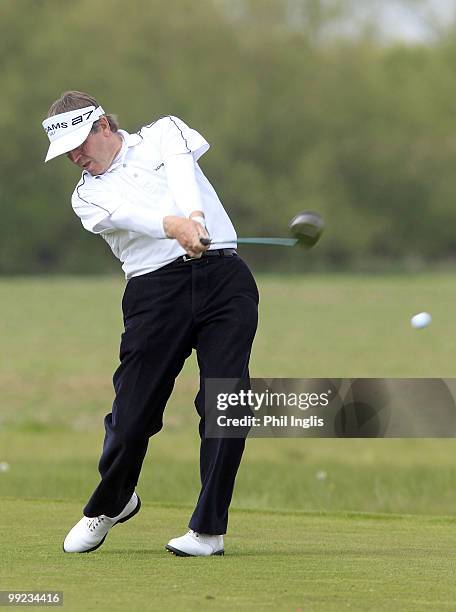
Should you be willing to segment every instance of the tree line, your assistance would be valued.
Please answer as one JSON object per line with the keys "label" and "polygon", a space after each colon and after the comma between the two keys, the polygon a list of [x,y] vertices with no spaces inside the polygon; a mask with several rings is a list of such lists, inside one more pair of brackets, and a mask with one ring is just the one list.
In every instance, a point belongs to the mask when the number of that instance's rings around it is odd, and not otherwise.
{"label": "tree line", "polygon": [[[456,257],[456,171],[455,101],[456,97],[456,37],[450,29],[431,44],[386,43],[368,29],[345,36],[337,32],[337,17],[355,9],[353,3],[321,0],[199,0],[195,2],[184,0],[76,0],[68,4],[54,0],[3,0],[0,9],[2,95],[0,99],[1,155],[0,176],[0,274],[113,272],[119,268],[104,241],[84,231],[70,206],[70,195],[80,173],[64,158],[43,164],[48,141],[40,125],[51,103],[66,88],[91,92],[108,112],[117,113],[123,127],[131,132],[165,114],[177,115],[203,134],[213,145],[200,164],[213,183],[240,235],[286,235],[288,220],[301,209],[314,209],[324,216],[327,226],[322,241],[306,260],[310,266],[355,266],[365,262],[436,262]],[[259,268],[276,267],[296,256],[285,250],[247,248],[248,259]]]}

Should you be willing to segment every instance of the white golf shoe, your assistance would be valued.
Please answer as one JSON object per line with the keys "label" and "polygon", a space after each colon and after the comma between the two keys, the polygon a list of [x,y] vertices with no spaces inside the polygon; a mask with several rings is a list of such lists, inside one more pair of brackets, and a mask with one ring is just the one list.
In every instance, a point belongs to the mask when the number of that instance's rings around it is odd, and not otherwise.
{"label": "white golf shoe", "polygon": [[141,502],[139,497],[135,492],[120,514],[114,517],[110,517],[103,515],[91,518],[85,516],[70,530],[65,539],[63,545],[63,551],[71,553],[84,553],[93,551],[100,547],[103,543],[109,530],[116,524],[125,522],[137,514],[141,506]]}
{"label": "white golf shoe", "polygon": [[213,535],[203,534],[190,530],[183,536],[171,539],[168,543],[165,548],[169,551],[178,556],[201,556],[224,555],[224,544],[223,535]]}

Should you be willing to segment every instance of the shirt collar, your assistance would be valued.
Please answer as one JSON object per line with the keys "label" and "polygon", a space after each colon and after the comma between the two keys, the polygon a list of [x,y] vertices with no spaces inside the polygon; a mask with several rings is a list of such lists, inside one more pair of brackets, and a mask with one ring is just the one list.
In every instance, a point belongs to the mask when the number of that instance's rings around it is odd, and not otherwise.
{"label": "shirt collar", "polygon": [[122,140],[122,144],[121,148],[119,152],[111,164],[107,171],[108,172],[113,170],[123,163],[126,155],[129,148],[134,146],[141,142],[142,138],[137,134],[131,134],[126,131],[120,128],[117,133],[121,136]]}
{"label": "shirt collar", "polygon": [[140,142],[141,142],[142,138],[138,133],[131,134],[124,130],[120,129],[119,128],[118,133],[121,135],[125,142],[127,147],[129,147],[134,146]]}

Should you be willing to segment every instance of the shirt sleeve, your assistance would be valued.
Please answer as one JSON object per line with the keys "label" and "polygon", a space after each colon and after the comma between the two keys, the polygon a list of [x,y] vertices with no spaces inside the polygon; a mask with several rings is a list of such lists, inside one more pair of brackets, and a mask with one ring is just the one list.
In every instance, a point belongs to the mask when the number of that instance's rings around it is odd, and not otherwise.
{"label": "shirt sleeve", "polygon": [[163,226],[163,215],[147,211],[123,201],[120,195],[111,190],[107,190],[104,185],[102,190],[95,187],[86,187],[84,176],[72,195],[72,205],[73,209],[81,221],[84,228],[94,234],[109,233],[116,230],[126,230],[144,234],[156,238],[165,238],[166,236]]}
{"label": "shirt sleeve", "polygon": [[87,186],[87,177],[83,174],[82,178],[72,194],[72,206],[74,211],[81,221],[84,228],[89,231],[96,234],[101,233],[102,229],[97,227],[101,222],[110,216],[115,210],[121,206],[122,202],[121,198],[117,194],[109,192],[105,189],[98,189],[93,186]]}
{"label": "shirt sleeve", "polygon": [[208,150],[210,146],[203,136],[193,129],[188,126],[179,118],[172,116],[161,118],[161,137],[160,141],[161,155],[164,162],[171,156],[186,153],[191,153],[195,162]]}
{"label": "shirt sleeve", "polygon": [[165,163],[165,169],[169,189],[178,208],[184,216],[189,217],[192,212],[199,211],[205,212],[200,190],[198,186],[195,171],[195,161],[190,153],[176,155],[170,156]]}

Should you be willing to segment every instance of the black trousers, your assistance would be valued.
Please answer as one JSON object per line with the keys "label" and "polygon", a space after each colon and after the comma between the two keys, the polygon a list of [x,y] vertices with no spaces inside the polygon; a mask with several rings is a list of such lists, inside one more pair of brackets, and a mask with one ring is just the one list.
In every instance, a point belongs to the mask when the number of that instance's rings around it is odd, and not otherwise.
{"label": "black trousers", "polygon": [[200,371],[200,388],[194,402],[199,415],[201,491],[188,527],[201,533],[222,534],[226,532],[230,504],[236,475],[245,445],[245,439],[205,439],[204,378],[247,377],[251,348],[257,325],[258,291],[250,270],[238,255],[205,257],[197,260],[175,262],[156,271],[128,280],[122,302],[125,330],[121,337],[120,364],[114,375],[115,398],[111,413],[105,416],[105,438],[99,466],[101,480],[83,511],[88,518],[100,515],[115,516],[121,512],[133,493],[138,480],[150,437],[163,427],[163,413],[175,381],[186,359],[195,347]]}

